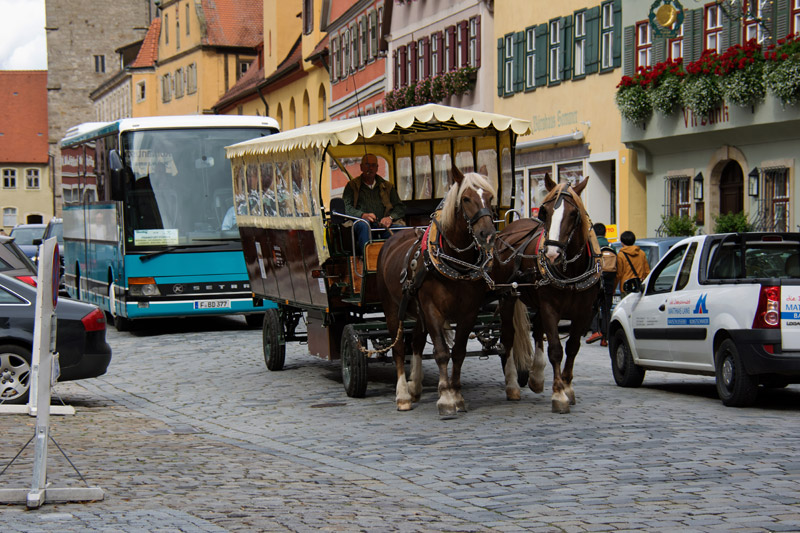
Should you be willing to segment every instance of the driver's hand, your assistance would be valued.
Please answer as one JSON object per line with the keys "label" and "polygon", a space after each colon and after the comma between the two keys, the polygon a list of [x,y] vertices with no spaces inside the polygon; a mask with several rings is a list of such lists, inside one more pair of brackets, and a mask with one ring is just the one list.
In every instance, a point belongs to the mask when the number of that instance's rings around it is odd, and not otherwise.
{"label": "driver's hand", "polygon": [[391,217],[387,216],[380,220],[380,225],[387,229],[391,226],[393,221]]}
{"label": "driver's hand", "polygon": [[362,218],[370,223],[374,223],[377,219],[376,215],[373,213],[363,213]]}

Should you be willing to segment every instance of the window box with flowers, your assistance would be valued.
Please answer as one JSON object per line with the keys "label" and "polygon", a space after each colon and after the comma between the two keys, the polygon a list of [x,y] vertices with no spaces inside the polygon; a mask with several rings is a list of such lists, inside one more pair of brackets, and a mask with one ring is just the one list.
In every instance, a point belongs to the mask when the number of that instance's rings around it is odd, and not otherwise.
{"label": "window box with flowers", "polygon": [[[741,107],[755,106],[763,102],[768,92],[780,100],[784,106],[800,103],[800,36],[794,35],[778,40],[777,45],[770,45],[765,51],[754,39],[743,45],[733,45],[721,55],[708,50],[696,61],[683,66],[678,63],[664,62],[648,68],[640,68],[634,77],[623,76],[617,87],[615,99],[621,115],[626,121],[643,125],[651,115],[653,109],[664,115],[670,115],[676,108],[678,103],[698,116],[708,116],[722,104],[723,100]],[[679,89],[680,102],[676,101],[676,93]]]}
{"label": "window box with flowers", "polygon": [[387,111],[431,103],[439,103],[449,96],[465,94],[473,89],[477,76],[477,69],[473,67],[464,67],[457,70],[448,72],[438,76],[424,78],[415,83],[393,90],[386,94],[385,103]]}

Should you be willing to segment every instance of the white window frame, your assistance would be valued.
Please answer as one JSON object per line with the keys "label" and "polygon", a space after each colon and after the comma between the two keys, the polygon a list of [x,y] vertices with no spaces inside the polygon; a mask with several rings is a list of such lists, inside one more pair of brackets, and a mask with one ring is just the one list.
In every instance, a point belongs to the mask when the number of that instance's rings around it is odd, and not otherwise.
{"label": "white window frame", "polygon": [[511,94],[515,91],[513,85],[514,79],[514,74],[513,70],[514,60],[514,34],[509,34],[504,37],[504,94]]}
{"label": "white window frame", "polygon": [[800,0],[794,0],[791,9],[791,30],[792,34],[800,33]]}
{"label": "white window frame", "polygon": [[25,188],[28,190],[40,190],[40,174],[39,169],[32,168],[34,169],[28,168],[30,169],[26,169],[26,173]]}
{"label": "white window frame", "polygon": [[424,39],[417,40],[417,79],[418,81],[426,77],[425,68],[425,52]]}
{"label": "white window frame", "polygon": [[557,19],[549,22],[549,69],[548,78],[551,83],[561,81],[561,74],[559,66],[560,60],[560,53],[561,43],[560,39],[561,35],[561,19]]}
{"label": "white window frame", "polygon": [[362,67],[366,64],[369,51],[368,36],[368,24],[366,18],[362,17],[359,21],[360,41],[360,49],[359,66]]}
{"label": "white window frame", "polygon": [[586,35],[586,28],[585,23],[586,11],[581,11],[574,14],[574,42],[573,65],[573,76],[583,76],[585,73],[585,57]]}
{"label": "white window frame", "polygon": [[343,57],[342,60],[342,67],[341,78],[345,78],[348,76],[350,68],[350,31],[348,27],[342,34],[341,42],[342,52]]}
{"label": "white window frame", "polygon": [[614,30],[613,2],[607,2],[601,5],[601,68],[606,69],[613,68],[613,52]]}
{"label": "white window frame", "polygon": [[141,81],[137,82],[136,89],[136,98],[137,104],[146,100],[146,80]]}
{"label": "white window frame", "polygon": [[684,24],[681,24],[677,35],[674,39],[669,39],[668,44],[668,59],[675,61],[675,60],[684,58]]}
{"label": "white window frame", "polygon": [[16,169],[10,168],[5,168],[2,172],[2,189],[17,189],[17,173]]}
{"label": "white window frame", "polygon": [[3,217],[3,227],[12,227],[17,225],[17,219],[18,213],[17,208],[13,207],[4,207],[2,215]]}
{"label": "white window frame", "polygon": [[338,37],[332,37],[331,40],[331,81],[334,81],[338,79],[339,75],[337,70],[340,64],[340,59],[337,57],[339,53],[339,41]]}
{"label": "white window frame", "polygon": [[472,67],[477,67],[478,41],[479,37],[478,32],[478,17],[473,17],[468,20],[468,40],[469,38],[468,47],[468,64]]}
{"label": "white window frame", "polygon": [[350,65],[349,67],[351,72],[357,72],[359,65],[359,58],[360,44],[358,30],[356,23],[352,24],[350,34],[351,38],[350,43],[351,50]]}
{"label": "white window frame", "polygon": [[535,88],[535,76],[536,54],[536,36],[534,27],[530,27],[525,30],[526,53],[525,74],[525,88],[530,89]]}
{"label": "white window frame", "polygon": [[705,6],[704,15],[704,50],[714,50],[718,53],[720,53],[722,32],[722,10],[719,4]]}
{"label": "white window frame", "polygon": [[431,36],[429,40],[430,45],[430,62],[431,76],[438,75],[441,71],[440,64],[441,58],[441,54],[439,48],[440,39],[436,38],[435,34]]}
{"label": "white window frame", "polygon": [[186,75],[186,94],[193,94],[197,92],[197,72],[196,63],[193,62],[187,66]]}
{"label": "white window frame", "polygon": [[652,66],[652,32],[649,20],[636,22],[635,29],[636,34],[635,51],[636,54],[635,61],[636,70],[641,67],[648,67]]}

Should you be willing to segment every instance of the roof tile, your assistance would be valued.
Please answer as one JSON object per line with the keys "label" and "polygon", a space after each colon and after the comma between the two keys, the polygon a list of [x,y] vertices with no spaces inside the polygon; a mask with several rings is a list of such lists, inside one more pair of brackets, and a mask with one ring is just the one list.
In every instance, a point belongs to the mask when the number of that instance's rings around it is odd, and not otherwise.
{"label": "roof tile", "polygon": [[138,54],[135,60],[129,66],[129,68],[138,68],[153,67],[158,57],[158,42],[160,34],[161,22],[161,18],[154,18],[151,23]]}
{"label": "roof tile", "polygon": [[0,71],[0,100],[3,104],[0,108],[0,163],[27,163],[46,164],[48,160],[47,71],[29,71]]}
{"label": "roof tile", "polygon": [[217,46],[234,46],[255,47],[263,40],[263,7],[262,0],[201,0],[206,19],[207,29],[206,44]]}

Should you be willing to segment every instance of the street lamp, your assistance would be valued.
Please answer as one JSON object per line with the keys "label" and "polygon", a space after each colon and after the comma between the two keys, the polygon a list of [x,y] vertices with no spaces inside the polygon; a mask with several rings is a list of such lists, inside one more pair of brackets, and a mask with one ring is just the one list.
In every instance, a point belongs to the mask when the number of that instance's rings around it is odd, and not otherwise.
{"label": "street lamp", "polygon": [[698,174],[694,178],[693,183],[694,181],[694,199],[698,202],[703,201],[703,177],[702,172],[698,172]]}
{"label": "street lamp", "polygon": [[748,175],[749,179],[748,188],[748,192],[751,197],[757,197],[759,192],[759,186],[760,172],[758,167],[754,167]]}

